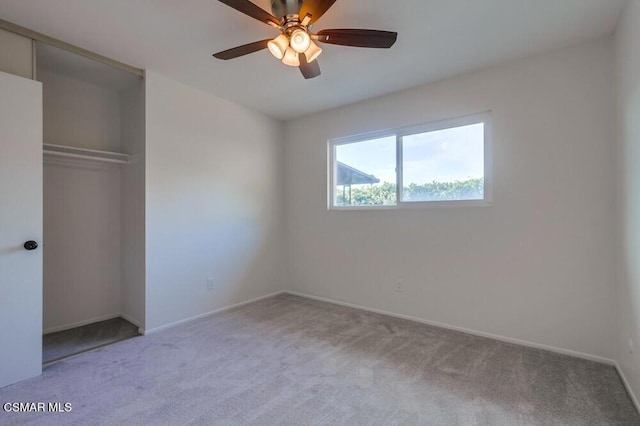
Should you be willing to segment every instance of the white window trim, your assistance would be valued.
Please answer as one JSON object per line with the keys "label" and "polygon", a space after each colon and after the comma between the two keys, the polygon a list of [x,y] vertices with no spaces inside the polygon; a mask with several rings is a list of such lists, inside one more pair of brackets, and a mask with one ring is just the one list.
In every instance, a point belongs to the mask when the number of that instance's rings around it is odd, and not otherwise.
{"label": "white window trim", "polygon": [[[490,207],[493,202],[493,128],[491,111],[481,113],[399,128],[376,131],[363,134],[332,139],[328,141],[328,209],[339,211],[384,210],[389,210],[435,208],[449,208]],[[417,202],[401,200],[403,184],[402,137],[411,135],[470,125],[484,123],[484,200],[454,200]],[[382,138],[396,136],[396,188],[397,204],[389,206],[335,206],[335,185],[337,169],[336,164],[336,147],[342,145]]]}

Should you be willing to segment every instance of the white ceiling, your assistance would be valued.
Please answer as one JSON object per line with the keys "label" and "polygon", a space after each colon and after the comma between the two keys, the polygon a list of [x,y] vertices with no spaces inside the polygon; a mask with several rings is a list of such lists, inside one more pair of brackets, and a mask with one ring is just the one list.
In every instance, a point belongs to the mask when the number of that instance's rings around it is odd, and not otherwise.
{"label": "white ceiling", "polygon": [[[392,50],[362,49],[325,45],[320,60],[323,75],[313,80],[304,80],[297,69],[284,66],[266,51],[229,61],[213,60],[211,54],[228,48],[277,35],[277,31],[214,0],[0,0],[0,18],[7,20],[112,58],[145,69],[150,69],[219,96],[280,119],[288,119],[408,88],[467,71],[605,36],[613,32],[626,0],[339,0],[314,27],[315,31],[326,28],[367,28],[397,31],[400,37]],[[269,11],[270,0],[254,0],[256,4]]]}

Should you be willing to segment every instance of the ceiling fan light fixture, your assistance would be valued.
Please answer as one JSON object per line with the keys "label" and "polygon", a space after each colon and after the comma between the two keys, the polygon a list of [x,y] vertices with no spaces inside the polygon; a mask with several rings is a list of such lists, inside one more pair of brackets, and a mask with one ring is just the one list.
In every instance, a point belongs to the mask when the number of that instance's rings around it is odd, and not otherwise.
{"label": "ceiling fan light fixture", "polygon": [[323,50],[317,45],[328,44],[353,47],[389,49],[396,43],[398,36],[397,32],[368,29],[347,28],[337,29],[325,29],[315,32],[311,28],[332,6],[338,0],[270,0],[272,14],[256,4],[257,0],[217,0],[224,4],[279,31],[278,35],[274,39],[268,38],[221,51],[213,55],[216,59],[225,60],[236,58],[267,49],[285,65],[298,68],[305,79],[314,79],[322,74],[317,60]]}
{"label": "ceiling fan light fixture", "polygon": [[288,49],[289,41],[288,37],[284,34],[281,34],[273,40],[269,41],[267,46],[272,55],[278,59],[283,59],[285,55],[286,50]]}
{"label": "ceiling fan light fixture", "polygon": [[309,48],[311,41],[309,34],[305,30],[301,29],[295,29],[291,34],[290,45],[295,51],[299,53],[303,53]]}
{"label": "ceiling fan light fixture", "polygon": [[323,50],[316,44],[312,42],[311,41],[309,47],[304,53],[305,55],[308,63],[310,63],[317,59],[322,52]]}
{"label": "ceiling fan light fixture", "polygon": [[299,67],[300,65],[299,54],[293,48],[289,47],[288,47],[285,52],[282,62],[286,65],[294,67]]}

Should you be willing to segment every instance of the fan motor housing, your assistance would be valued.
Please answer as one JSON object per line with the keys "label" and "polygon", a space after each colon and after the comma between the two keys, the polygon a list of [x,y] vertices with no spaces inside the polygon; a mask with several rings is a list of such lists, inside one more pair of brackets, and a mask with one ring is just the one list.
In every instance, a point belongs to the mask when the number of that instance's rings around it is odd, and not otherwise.
{"label": "fan motor housing", "polygon": [[271,6],[273,15],[281,19],[288,15],[297,15],[299,12],[303,2],[303,0],[271,0]]}

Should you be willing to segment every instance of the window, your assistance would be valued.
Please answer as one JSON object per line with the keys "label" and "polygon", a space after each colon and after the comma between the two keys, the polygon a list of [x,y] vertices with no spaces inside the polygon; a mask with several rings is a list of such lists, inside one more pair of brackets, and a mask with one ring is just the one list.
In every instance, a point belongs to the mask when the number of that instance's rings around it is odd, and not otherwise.
{"label": "window", "polygon": [[476,115],[365,135],[329,140],[330,162],[330,209],[397,208],[416,206],[438,206],[487,205],[491,198],[489,148],[491,126],[489,113]]}

